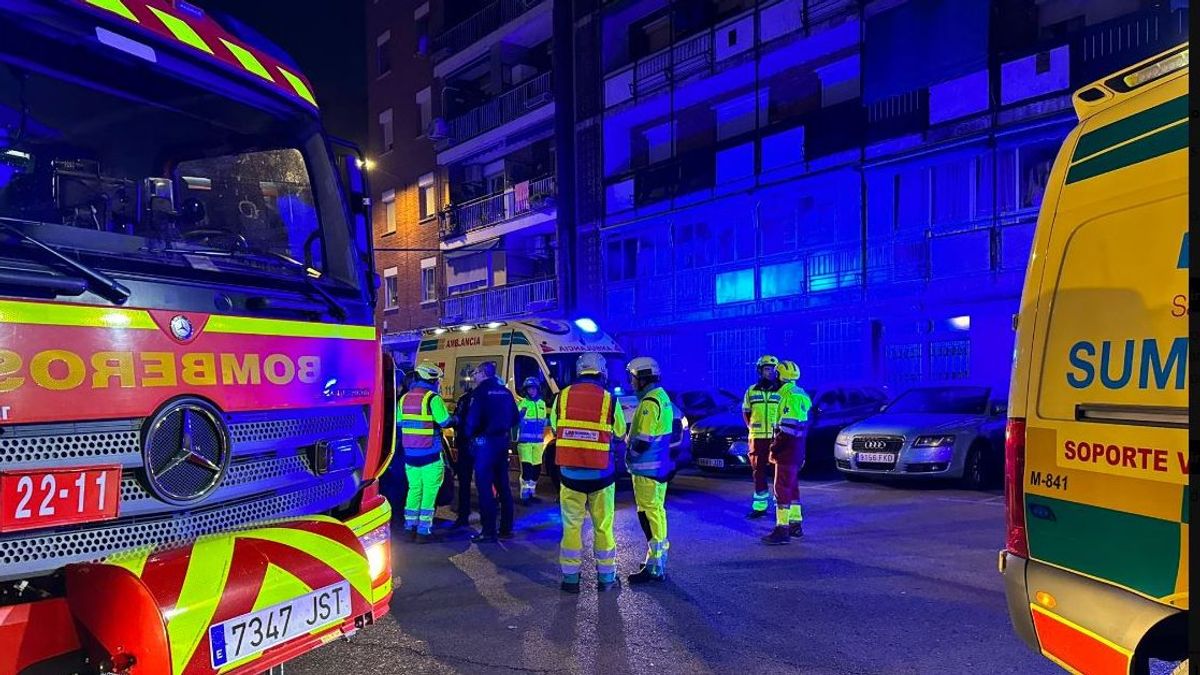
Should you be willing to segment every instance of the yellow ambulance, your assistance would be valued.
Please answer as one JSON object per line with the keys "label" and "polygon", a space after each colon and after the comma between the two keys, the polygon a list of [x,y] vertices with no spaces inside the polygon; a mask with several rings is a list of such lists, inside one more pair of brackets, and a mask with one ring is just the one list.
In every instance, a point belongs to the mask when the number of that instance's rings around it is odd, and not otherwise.
{"label": "yellow ambulance", "polygon": [[1047,658],[1075,673],[1186,672],[1186,628],[1188,609],[1188,262],[1188,45],[1184,44],[1078,91],[1073,98],[1079,122],[1059,151],[1042,205],[1020,307],[1006,443],[1007,546],[999,555],[1010,615],[1017,635]]}
{"label": "yellow ambulance", "polygon": [[[581,355],[588,352],[600,353],[606,359],[609,388],[621,404],[627,419],[631,419],[638,403],[637,393],[630,390],[625,372],[628,357],[617,341],[601,330],[593,319],[581,318],[571,321],[549,318],[528,318],[517,321],[445,326],[423,330],[413,363],[428,360],[439,365],[445,373],[441,386],[441,394],[451,407],[470,387],[471,374],[481,362],[495,361],[500,376],[514,395],[521,396],[520,385],[529,376],[542,382],[543,397],[551,403],[559,391],[575,381],[575,365]],[[671,444],[673,455],[681,465],[691,462],[689,422],[677,409]]]}

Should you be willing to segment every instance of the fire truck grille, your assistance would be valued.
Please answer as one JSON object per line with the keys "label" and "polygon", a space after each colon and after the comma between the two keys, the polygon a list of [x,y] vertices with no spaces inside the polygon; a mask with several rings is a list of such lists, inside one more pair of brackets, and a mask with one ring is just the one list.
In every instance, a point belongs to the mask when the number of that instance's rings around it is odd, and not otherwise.
{"label": "fire truck grille", "polygon": [[70,464],[82,463],[111,462],[121,462],[124,457],[140,454],[140,432],[127,422],[90,424],[95,430],[75,431],[72,425],[38,425],[40,433],[33,435],[30,428],[8,427],[0,437],[0,467],[6,468],[10,465],[45,462],[64,462]]}
{"label": "fire truck grille", "polygon": [[10,536],[0,540],[0,580],[15,579],[43,574],[67,564],[94,561],[118,552],[147,546],[166,547],[191,541],[201,536],[259,525],[273,520],[327,510],[353,495],[357,485],[352,476],[346,475],[341,480],[328,482],[288,493],[276,494],[191,512],[185,515],[174,515],[119,524],[111,524],[79,528],[67,531],[53,531],[24,536]]}
{"label": "fire truck grille", "polygon": [[280,440],[283,439],[316,435],[325,435],[354,428],[357,424],[361,424],[362,415],[351,412],[302,416],[257,421],[237,422],[230,425],[230,433],[233,444]]}

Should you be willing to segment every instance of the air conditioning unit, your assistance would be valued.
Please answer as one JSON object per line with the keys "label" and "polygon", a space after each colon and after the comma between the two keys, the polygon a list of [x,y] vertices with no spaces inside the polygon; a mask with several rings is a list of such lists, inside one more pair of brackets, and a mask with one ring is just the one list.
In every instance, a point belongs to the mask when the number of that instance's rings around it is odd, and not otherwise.
{"label": "air conditioning unit", "polygon": [[427,130],[427,137],[431,140],[435,141],[442,140],[449,138],[449,128],[445,118],[437,117],[431,120]]}

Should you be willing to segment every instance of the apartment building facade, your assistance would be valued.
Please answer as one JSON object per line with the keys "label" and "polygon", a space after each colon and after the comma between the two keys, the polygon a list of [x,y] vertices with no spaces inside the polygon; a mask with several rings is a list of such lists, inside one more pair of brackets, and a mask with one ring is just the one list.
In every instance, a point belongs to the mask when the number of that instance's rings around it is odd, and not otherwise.
{"label": "apartment building facade", "polygon": [[[1075,121],[1069,95],[1076,87],[1187,39],[1186,2],[1039,0],[695,0],[621,0],[596,4],[575,17],[576,55],[597,57],[576,67],[576,137],[579,236],[583,255],[578,265],[581,310],[601,317],[629,350],[658,357],[669,377],[690,387],[717,386],[737,389],[753,378],[753,362],[763,352],[798,360],[810,384],[881,382],[897,389],[917,383],[972,382],[1007,389],[1017,307],[1042,191],[1058,146]],[[585,91],[588,72],[599,72],[599,87]]]}

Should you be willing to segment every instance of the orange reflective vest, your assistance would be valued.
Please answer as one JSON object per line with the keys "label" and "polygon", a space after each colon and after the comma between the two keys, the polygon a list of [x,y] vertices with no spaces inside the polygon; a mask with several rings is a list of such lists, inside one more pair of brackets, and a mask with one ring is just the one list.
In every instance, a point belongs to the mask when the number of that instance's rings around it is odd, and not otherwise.
{"label": "orange reflective vest", "polygon": [[613,429],[615,400],[611,394],[596,384],[585,382],[571,385],[562,390],[556,403],[557,413],[556,442],[556,462],[560,467],[589,469],[606,469],[609,464]]}

